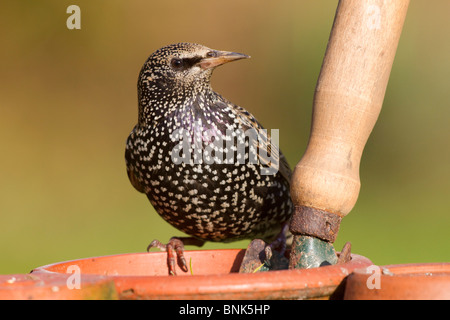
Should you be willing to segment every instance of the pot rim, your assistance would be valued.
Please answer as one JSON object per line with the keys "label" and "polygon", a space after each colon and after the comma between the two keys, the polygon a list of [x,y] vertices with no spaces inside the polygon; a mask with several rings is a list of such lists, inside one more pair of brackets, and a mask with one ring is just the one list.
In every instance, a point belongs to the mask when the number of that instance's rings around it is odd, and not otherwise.
{"label": "pot rim", "polygon": [[352,300],[356,299],[361,300],[371,299],[394,300],[411,300],[450,299],[450,263],[412,263],[410,264],[405,264],[378,266],[371,269],[366,268],[357,269],[347,278],[344,296],[345,300]]}
{"label": "pot rim", "polygon": [[[340,273],[350,274],[352,272],[359,270],[365,270],[365,267],[374,264],[367,258],[357,254],[351,254],[352,259],[348,263],[323,266],[319,268],[288,270],[273,270],[268,273],[275,275],[280,275],[294,273],[306,273],[304,274],[314,273],[319,270],[324,271],[330,271],[335,269]],[[67,266],[79,262],[98,259],[123,258],[136,256],[157,255],[166,255],[166,252],[137,252],[133,253],[125,253],[97,256],[63,261],[40,266],[34,269],[30,272],[35,273],[65,274],[67,273],[57,269],[61,266]],[[188,276],[189,278],[219,276],[223,277],[224,275],[247,276],[259,277],[259,276],[268,274],[267,272],[247,273],[240,273],[236,272],[211,274],[189,274],[189,272],[182,275],[183,277]],[[156,275],[104,274],[86,272],[85,275],[94,275],[98,276],[119,278],[124,277],[130,277],[151,278],[155,277],[162,278],[181,278],[167,275]],[[213,252],[227,252],[239,254],[245,252],[245,249],[207,249],[205,250],[186,250],[185,253],[207,254]]]}
{"label": "pot rim", "polygon": [[[352,271],[373,264],[368,258],[352,253],[352,258],[349,262],[342,264],[325,266],[317,268],[296,270],[282,270],[254,273],[240,273],[236,272],[216,274],[195,274],[195,269],[193,275],[189,274],[181,276],[155,275],[106,275],[115,280],[116,288],[121,298],[142,299],[295,299],[328,297],[333,294],[344,278],[348,276]],[[64,266],[81,261],[86,259],[76,259],[47,265],[34,269],[32,273],[59,273],[64,273]],[[185,253],[207,254],[216,253],[228,253],[229,256],[243,254],[246,249],[217,249],[213,250],[201,250],[185,251]],[[96,257],[87,259],[132,258],[134,256],[162,254],[166,256],[167,252],[142,252],[140,253],[129,253]]]}

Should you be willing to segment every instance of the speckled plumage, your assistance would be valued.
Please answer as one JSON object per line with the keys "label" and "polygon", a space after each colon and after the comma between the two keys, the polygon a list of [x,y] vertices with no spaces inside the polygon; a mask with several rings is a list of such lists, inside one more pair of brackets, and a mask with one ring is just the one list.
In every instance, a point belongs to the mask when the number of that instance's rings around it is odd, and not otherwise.
{"label": "speckled plumage", "polygon": [[[204,150],[214,142],[210,134],[230,139],[225,133],[253,128],[267,140],[261,126],[249,112],[233,104],[212,90],[210,83],[210,77],[215,66],[209,66],[209,61],[224,53],[197,44],[181,43],[160,48],[148,58],[141,70],[138,80],[138,98],[139,110],[138,123],[128,137],[125,156],[128,175],[132,184],[138,191],[145,193],[156,210],[165,220],[178,229],[196,238],[209,241],[232,241],[240,239],[261,237],[267,239],[276,235],[281,229],[282,224],[290,218],[293,208],[289,192],[290,169],[281,153],[279,157],[279,171],[274,175],[261,175],[261,166],[268,164],[258,157],[256,164],[247,161],[258,148],[267,146],[263,143],[250,146],[246,144],[245,161],[237,161],[238,153],[234,152],[233,160],[225,158],[222,162],[212,154],[204,154],[205,159],[214,159],[207,163],[195,157],[197,150]],[[190,136],[192,156],[189,163],[174,164],[172,151],[181,142],[172,138],[181,129]],[[236,150],[236,144],[231,144],[232,151]],[[224,152],[231,151],[224,147]]]}

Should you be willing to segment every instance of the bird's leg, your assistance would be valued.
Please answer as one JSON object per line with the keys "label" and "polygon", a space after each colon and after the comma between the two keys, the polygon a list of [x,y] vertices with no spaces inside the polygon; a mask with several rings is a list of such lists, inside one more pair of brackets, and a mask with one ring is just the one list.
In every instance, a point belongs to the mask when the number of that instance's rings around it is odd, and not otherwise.
{"label": "bird's leg", "polygon": [[288,228],[289,223],[282,224],[281,232],[269,244],[261,239],[253,239],[247,248],[239,270],[240,273],[250,273],[274,270],[284,270],[288,268],[289,260],[284,256],[288,240],[291,235]]}
{"label": "bird's leg", "polygon": [[270,260],[273,254],[273,250],[275,249],[279,249],[280,256],[284,255],[286,249],[287,235],[289,224],[285,222],[282,227],[281,231],[277,236],[274,241],[273,241],[267,246],[266,246],[265,250],[266,260]]}
{"label": "bird's leg", "polygon": [[181,269],[186,273],[188,269],[184,255],[184,245],[192,245],[201,247],[205,242],[205,241],[192,237],[172,237],[167,244],[163,244],[158,240],[154,240],[148,245],[147,250],[148,251],[152,248],[157,248],[161,250],[167,252],[167,260],[169,271],[169,275],[176,275],[175,267],[176,263],[176,257],[178,257],[179,262]]}

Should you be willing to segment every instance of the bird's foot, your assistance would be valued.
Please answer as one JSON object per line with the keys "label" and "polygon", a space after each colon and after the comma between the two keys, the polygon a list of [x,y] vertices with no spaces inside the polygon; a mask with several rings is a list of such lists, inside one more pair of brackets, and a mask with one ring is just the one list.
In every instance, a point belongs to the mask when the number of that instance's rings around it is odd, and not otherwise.
{"label": "bird's foot", "polygon": [[283,256],[286,250],[287,242],[287,235],[289,226],[286,222],[282,227],[282,229],[275,239],[275,240],[265,247],[264,251],[265,251],[266,260],[270,260],[272,258],[273,254],[273,250],[277,250],[280,256]]}
{"label": "bird's foot", "polygon": [[161,250],[167,252],[167,260],[169,271],[169,275],[176,275],[175,267],[176,265],[176,257],[178,258],[178,262],[182,271],[187,272],[188,270],[187,264],[184,255],[184,244],[189,245],[202,246],[205,242],[196,238],[190,237],[172,237],[167,244],[163,244],[158,240],[154,240],[148,245],[147,250],[148,251],[152,248],[157,248]]}
{"label": "bird's foot", "polygon": [[252,273],[268,271],[275,270],[284,270],[288,268],[289,260],[282,254],[277,250],[270,248],[270,244],[265,243],[262,239],[254,239],[248,246],[241,264],[239,272],[242,273]]}
{"label": "bird's foot", "polygon": [[287,238],[291,235],[288,231],[288,225],[287,223],[282,226],[282,230],[272,242],[268,244],[260,239],[256,239],[251,242],[247,248],[245,255],[241,264],[239,273],[251,273],[274,270],[283,270],[288,268],[289,261],[285,255],[287,244]]}

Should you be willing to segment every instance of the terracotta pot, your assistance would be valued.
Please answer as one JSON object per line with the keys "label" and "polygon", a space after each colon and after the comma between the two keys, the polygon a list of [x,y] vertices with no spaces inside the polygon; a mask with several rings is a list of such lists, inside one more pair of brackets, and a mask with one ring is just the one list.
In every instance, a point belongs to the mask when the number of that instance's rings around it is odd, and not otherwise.
{"label": "terracotta pot", "polygon": [[366,268],[355,270],[348,278],[346,282],[344,299],[355,300],[355,299],[364,300],[372,299],[393,300],[409,300],[418,299],[422,300],[439,299],[450,299],[450,263],[427,263],[423,264],[415,264],[389,265],[381,267],[371,266],[368,271]]}
{"label": "terracotta pot", "polygon": [[80,267],[82,275],[107,275],[113,278],[120,298],[125,299],[284,299],[329,298],[343,279],[355,269],[365,267],[372,264],[370,260],[358,255],[352,255],[352,260],[344,264],[304,270],[289,270],[244,274],[237,273],[246,250],[232,249],[225,250],[202,250],[185,252],[186,260],[191,267],[191,272],[185,273],[178,268],[176,276],[167,276],[166,252],[124,254],[76,260],[44,266],[33,270],[33,274],[48,273],[46,274],[65,273],[68,266],[75,264]]}
{"label": "terracotta pot", "polygon": [[97,300],[114,299],[118,298],[114,283],[111,279],[103,277],[83,277],[79,287],[71,285],[70,274],[47,273],[49,274],[39,273],[41,274],[22,274],[0,275],[0,300],[23,300],[27,299],[38,300],[62,300],[95,299]]}

